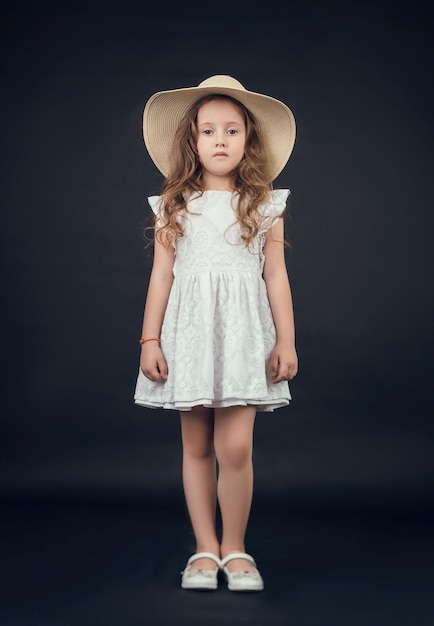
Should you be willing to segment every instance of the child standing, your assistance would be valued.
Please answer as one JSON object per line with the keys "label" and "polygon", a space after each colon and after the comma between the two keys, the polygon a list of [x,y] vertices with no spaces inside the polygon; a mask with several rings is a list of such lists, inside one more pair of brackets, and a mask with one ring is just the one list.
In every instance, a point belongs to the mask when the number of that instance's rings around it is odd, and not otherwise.
{"label": "child standing", "polygon": [[[145,307],[141,343],[140,366],[134,398],[138,405],[180,410],[181,422],[184,492],[196,542],[196,553],[189,559],[180,584],[186,589],[216,589],[218,569],[224,572],[230,591],[260,591],[264,583],[253,558],[245,552],[244,542],[253,493],[252,445],[256,411],[271,411],[290,403],[288,381],[297,374],[292,298],[285,264],[283,215],[289,190],[272,190],[271,183],[285,166],[295,142],[295,120],[288,106],[268,96],[248,91],[231,76],[218,75],[208,78],[197,87],[160,92],[149,98],[144,111],[144,139],[151,158],[165,177],[160,196],[148,198],[155,217],[154,259]],[[215,521],[217,501],[222,519],[222,541],[217,538]]]}

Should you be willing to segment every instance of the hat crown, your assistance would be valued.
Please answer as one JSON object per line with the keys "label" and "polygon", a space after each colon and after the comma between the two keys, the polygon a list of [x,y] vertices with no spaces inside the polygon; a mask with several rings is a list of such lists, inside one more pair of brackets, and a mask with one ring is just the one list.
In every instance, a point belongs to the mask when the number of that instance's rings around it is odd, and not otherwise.
{"label": "hat crown", "polygon": [[197,86],[201,88],[204,87],[208,88],[211,87],[222,88],[226,88],[246,91],[245,87],[236,79],[228,75],[215,75],[206,79]]}

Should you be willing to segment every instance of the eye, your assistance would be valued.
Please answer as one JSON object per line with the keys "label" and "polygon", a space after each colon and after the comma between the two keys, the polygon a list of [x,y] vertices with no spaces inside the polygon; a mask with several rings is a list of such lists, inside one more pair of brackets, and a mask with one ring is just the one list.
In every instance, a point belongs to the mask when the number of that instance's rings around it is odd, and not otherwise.
{"label": "eye", "polygon": [[203,129],[202,131],[202,135],[203,134],[208,136],[212,134],[212,130],[210,129]]}
{"label": "eye", "polygon": [[238,134],[238,130],[236,129],[230,129],[226,132],[230,135],[234,135]]}

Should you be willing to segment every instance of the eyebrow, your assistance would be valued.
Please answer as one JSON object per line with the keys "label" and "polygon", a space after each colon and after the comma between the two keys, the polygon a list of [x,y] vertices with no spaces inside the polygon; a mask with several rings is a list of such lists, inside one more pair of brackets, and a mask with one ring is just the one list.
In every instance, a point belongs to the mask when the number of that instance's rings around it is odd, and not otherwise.
{"label": "eyebrow", "polygon": [[[225,124],[226,126],[235,125],[241,126],[244,124],[234,121],[230,121]],[[203,122],[197,126],[199,126],[199,127],[207,125],[215,125],[215,122]]]}

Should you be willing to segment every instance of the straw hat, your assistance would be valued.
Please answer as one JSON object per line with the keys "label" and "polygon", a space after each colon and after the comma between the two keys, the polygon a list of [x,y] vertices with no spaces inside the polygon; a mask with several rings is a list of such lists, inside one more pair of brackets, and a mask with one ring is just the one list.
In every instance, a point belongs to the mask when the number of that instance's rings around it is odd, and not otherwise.
{"label": "straw hat", "polygon": [[244,104],[255,117],[264,145],[267,156],[266,173],[269,182],[275,179],[287,163],[295,142],[295,120],[292,112],[285,104],[269,96],[247,91],[243,85],[233,77],[225,75],[215,75],[204,80],[196,87],[185,88],[159,92],[150,97],[144,109],[143,122],[143,131],[145,144],[152,160],[166,178],[169,172],[169,155],[171,151],[175,134],[181,120],[191,105],[200,98],[209,94],[222,94],[230,96]]}

